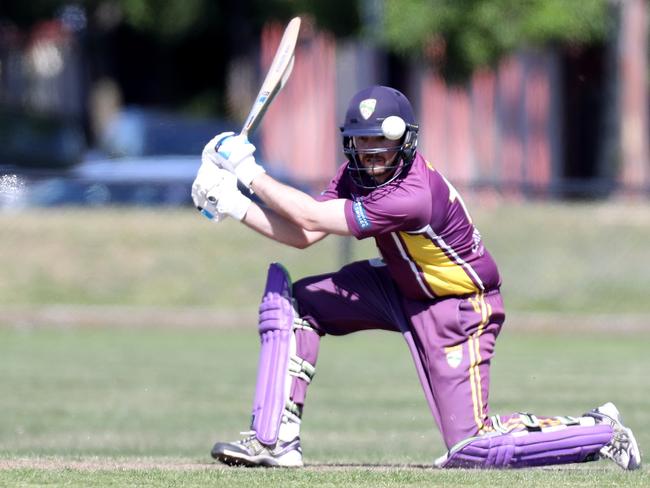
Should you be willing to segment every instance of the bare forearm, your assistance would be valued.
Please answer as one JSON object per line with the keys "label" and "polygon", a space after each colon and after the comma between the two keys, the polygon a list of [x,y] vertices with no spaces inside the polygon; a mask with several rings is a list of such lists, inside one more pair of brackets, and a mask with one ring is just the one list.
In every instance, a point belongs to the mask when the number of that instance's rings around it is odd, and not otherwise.
{"label": "bare forearm", "polygon": [[298,248],[305,248],[326,236],[326,233],[306,231],[287,219],[270,209],[260,207],[252,202],[245,217],[242,221],[245,225],[258,233],[283,244]]}
{"label": "bare forearm", "polygon": [[[309,208],[314,202],[312,197],[301,191],[277,181],[267,175],[262,175],[253,182],[252,186],[257,195],[272,209],[278,214],[284,217],[294,223],[301,228],[308,228],[309,222]],[[282,194],[281,200],[273,196]]]}
{"label": "bare forearm", "polygon": [[333,233],[341,235],[350,235],[344,212],[344,200],[338,199],[323,201],[317,201],[309,195],[297,189],[281,183],[266,174],[262,174],[254,180],[251,186],[257,194],[273,211],[307,232],[318,232]]}

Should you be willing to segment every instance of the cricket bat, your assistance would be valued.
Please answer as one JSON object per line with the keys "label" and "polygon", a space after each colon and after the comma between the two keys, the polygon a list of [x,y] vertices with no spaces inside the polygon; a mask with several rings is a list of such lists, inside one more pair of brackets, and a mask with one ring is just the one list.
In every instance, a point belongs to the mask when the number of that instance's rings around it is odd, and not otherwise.
{"label": "cricket bat", "polygon": [[294,17],[286,27],[279,45],[277,49],[271,65],[252,107],[241,130],[240,135],[247,136],[255,130],[272,101],[286,83],[292,71],[295,57],[294,53],[301,22],[300,17]]}

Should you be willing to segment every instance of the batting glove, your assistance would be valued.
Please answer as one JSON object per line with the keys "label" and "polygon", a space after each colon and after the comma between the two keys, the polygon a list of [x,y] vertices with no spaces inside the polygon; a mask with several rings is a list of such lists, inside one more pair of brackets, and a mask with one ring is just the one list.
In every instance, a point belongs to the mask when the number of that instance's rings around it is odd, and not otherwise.
{"label": "batting glove", "polygon": [[219,168],[210,162],[203,162],[192,185],[192,198],[195,205],[205,217],[215,222],[219,222],[230,216],[240,221],[244,218],[250,204],[251,200],[242,194],[237,187],[237,177],[225,169]]}
{"label": "batting glove", "polygon": [[249,142],[246,136],[236,135],[232,132],[224,132],[213,138],[205,147],[202,154],[202,162],[208,161],[235,174],[244,185],[249,188],[251,183],[256,177],[265,172],[264,168],[257,163],[253,155],[255,150],[255,146]]}

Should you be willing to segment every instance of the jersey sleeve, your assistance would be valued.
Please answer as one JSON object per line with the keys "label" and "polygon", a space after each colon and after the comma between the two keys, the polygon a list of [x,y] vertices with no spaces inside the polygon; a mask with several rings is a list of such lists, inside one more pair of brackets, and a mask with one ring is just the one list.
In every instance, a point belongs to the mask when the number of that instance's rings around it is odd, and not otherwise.
{"label": "jersey sleeve", "polygon": [[349,229],[357,239],[365,238],[396,231],[415,232],[428,225],[431,217],[431,194],[424,185],[411,182],[403,184],[377,189],[368,196],[346,201],[345,206],[345,214]]}
{"label": "jersey sleeve", "polygon": [[349,192],[344,182],[342,177],[344,173],[346,165],[344,164],[340,166],[335,175],[324,190],[314,198],[318,201],[325,201],[340,198],[350,198]]}

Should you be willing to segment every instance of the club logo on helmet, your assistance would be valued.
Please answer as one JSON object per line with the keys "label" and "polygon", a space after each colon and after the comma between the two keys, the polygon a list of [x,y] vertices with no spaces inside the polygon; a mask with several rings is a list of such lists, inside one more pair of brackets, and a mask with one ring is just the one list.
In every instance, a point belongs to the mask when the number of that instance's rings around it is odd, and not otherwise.
{"label": "club logo on helmet", "polygon": [[360,102],[359,106],[359,110],[363,118],[366,120],[372,115],[375,109],[377,103],[377,99],[365,99]]}

